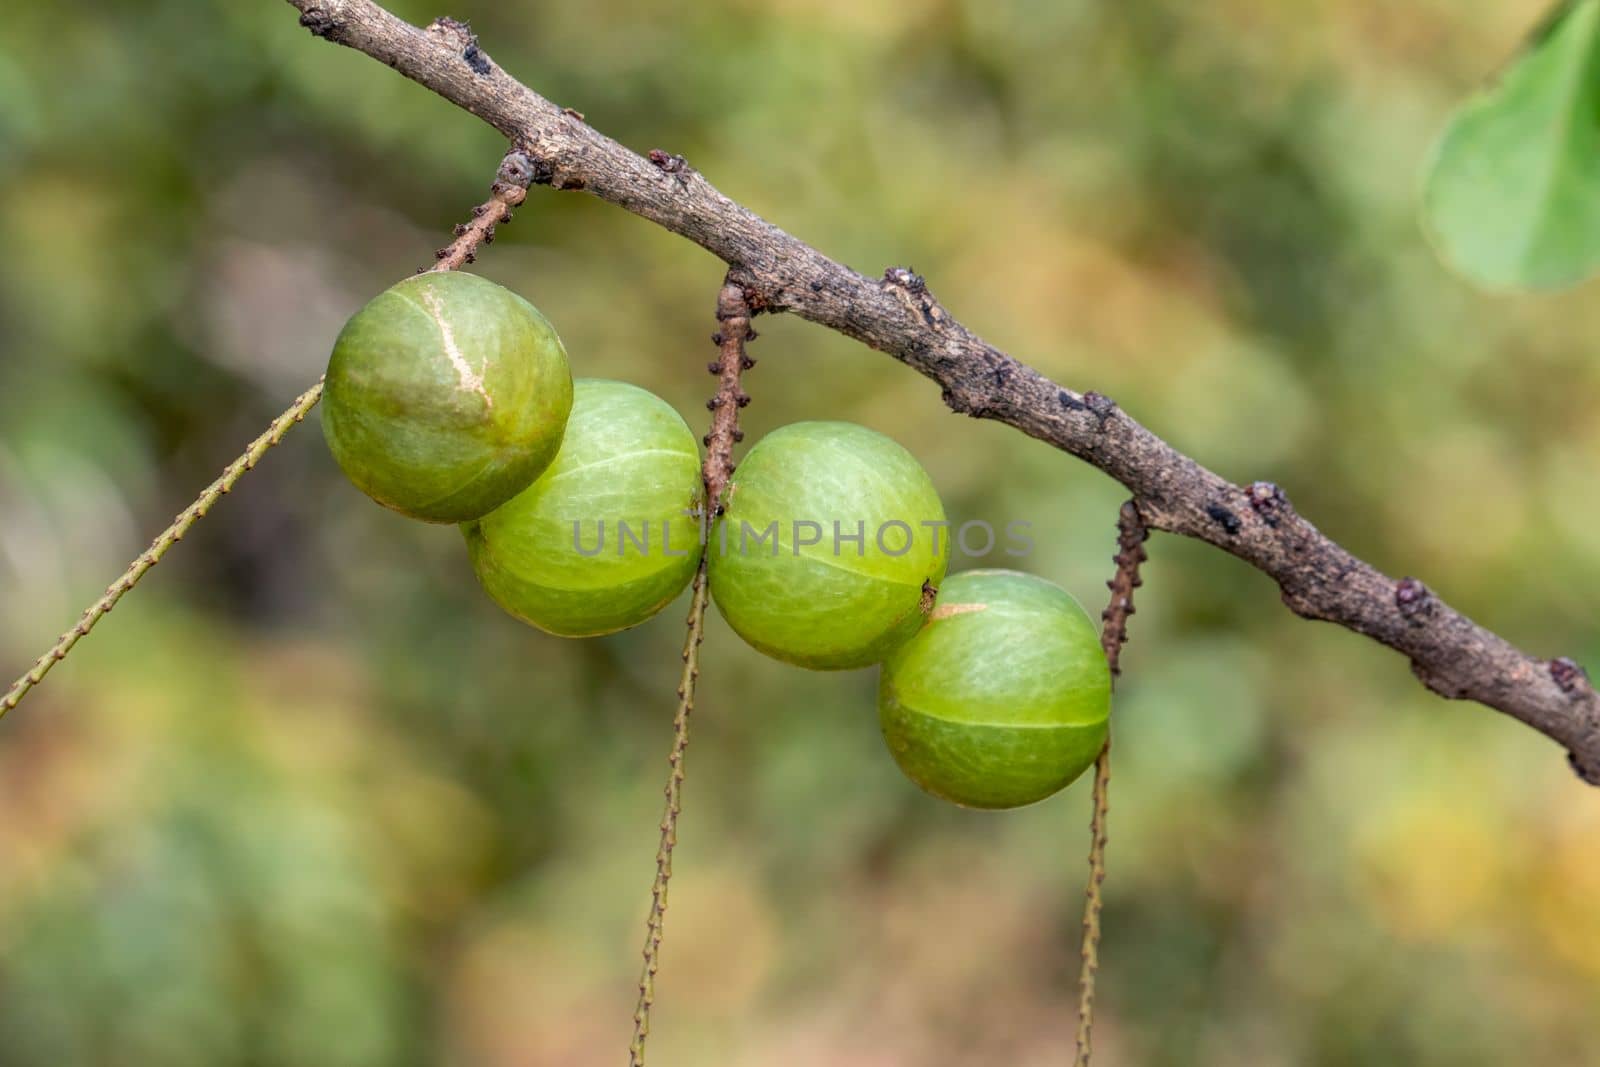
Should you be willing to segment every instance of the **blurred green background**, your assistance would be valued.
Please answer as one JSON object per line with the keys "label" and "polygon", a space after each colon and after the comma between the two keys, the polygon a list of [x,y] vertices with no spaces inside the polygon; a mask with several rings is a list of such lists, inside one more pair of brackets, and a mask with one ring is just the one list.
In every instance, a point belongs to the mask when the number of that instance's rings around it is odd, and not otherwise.
{"label": "blurred green background", "polygon": [[[1312,521],[1391,574],[1417,573],[1455,604],[1537,653],[1597,660],[1600,563],[1600,311],[1593,286],[1546,298],[1484,297],[1439,266],[1416,222],[1417,188],[1430,144],[1454,105],[1504,61],[1543,13],[1537,0],[1102,2],[1091,0],[712,0],[690,5],[457,0],[395,5],[408,18],[469,17],[495,60],[629,146],[679,151],[730,195],[867,274],[910,263],[971,327],[1068,385],[1098,389],[1229,478],[1278,480]],[[0,1064],[597,1066],[622,1062],[633,1003],[686,600],[635,632],[566,642],[518,626],[477,590],[458,534],[384,513],[343,482],[313,425],[295,431],[0,730]],[[1293,620],[1266,579],[1214,550],[1157,538],[1119,696],[1098,1060],[1104,1064],[1600,1064],[1600,794],[1577,783],[1552,745],[1503,716],[1429,696],[1396,656],[1341,630]],[[13,677],[320,368],[341,321],[371,295],[424,262],[483,193],[504,148],[494,132],[363,56],[313,40],[278,1],[10,2],[0,36],[0,663]],[[1068,1057],[1088,811],[1086,782],[1039,807],[1000,816],[942,806],[902,780],[877,735],[873,672],[810,675],[763,659],[711,620],[651,1057],[660,1065],[1046,1065]],[[1033,568],[1100,609],[1121,492],[1103,475],[1003,427],[949,416],[929,382],[826,331],[781,317],[763,323],[746,424],[753,437],[795,418],[850,418],[893,435],[924,460],[955,518],[1034,524]],[[720,264],[693,246],[585,195],[538,190],[477,268],[532,298],[562,330],[578,373],[636,381],[700,424]]]}

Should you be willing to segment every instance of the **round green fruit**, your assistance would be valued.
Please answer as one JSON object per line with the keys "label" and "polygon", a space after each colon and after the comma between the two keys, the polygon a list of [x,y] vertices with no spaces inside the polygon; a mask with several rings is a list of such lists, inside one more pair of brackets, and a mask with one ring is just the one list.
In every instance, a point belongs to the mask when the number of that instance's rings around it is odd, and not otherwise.
{"label": "round green fruit", "polygon": [[944,583],[928,625],[884,661],[879,688],[880,725],[889,749],[902,770],[927,792],[964,806],[987,809],[1013,808],[1042,800],[1068,785],[1093,763],[1107,736],[1112,682],[1095,626],[1083,609],[1066,591],[1037,577],[1005,570],[977,570],[954,575]]}
{"label": "round green fruit", "polygon": [[377,296],[348,321],[335,343],[326,374],[322,424],[331,452],[352,482],[379,503],[425,522],[459,522],[483,516],[529,485],[556,456],[572,403],[572,383],[566,353],[554,329],[530,303],[494,282],[462,272],[438,272],[409,277]]}
{"label": "round green fruit", "polygon": [[696,571],[701,552],[698,515],[703,496],[699,450],[694,434],[674,409],[649,391],[621,382],[580,378],[564,439],[555,460],[531,486],[480,520],[463,525],[473,567],[486,592],[510,614],[554,635],[577,637],[614,633],[649,619],[681,593]]}
{"label": "round green fruit", "polygon": [[709,550],[710,589],[721,614],[746,643],[778,659],[812,669],[854,669],[876,663],[921,627],[949,560],[950,534],[940,499],[927,473],[910,453],[888,437],[852,423],[803,421],[772,432],[751,449],[731,478]]}

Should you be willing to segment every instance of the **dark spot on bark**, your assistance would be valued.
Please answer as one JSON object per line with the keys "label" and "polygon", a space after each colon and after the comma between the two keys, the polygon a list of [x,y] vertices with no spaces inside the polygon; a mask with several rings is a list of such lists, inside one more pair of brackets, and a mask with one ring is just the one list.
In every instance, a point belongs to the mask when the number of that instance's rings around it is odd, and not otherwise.
{"label": "dark spot on bark", "polygon": [[1279,487],[1272,482],[1258,481],[1251,484],[1246,491],[1247,496],[1253,510],[1271,527],[1278,527],[1282,514],[1290,508],[1288,498]]}
{"label": "dark spot on bark", "polygon": [[555,174],[553,166],[547,161],[536,157],[531,159],[531,168],[532,174],[529,184],[540,185],[548,185],[552,184]]}
{"label": "dark spot on bark", "polygon": [[313,8],[300,15],[299,24],[309,30],[314,36],[332,41],[342,40],[342,31],[333,15],[319,8]]}
{"label": "dark spot on bark", "polygon": [[1406,577],[1396,584],[1395,597],[1396,605],[1401,614],[1414,625],[1421,625],[1432,616],[1436,602],[1431,593],[1421,581],[1411,577]]}
{"label": "dark spot on bark", "polygon": [[1207,506],[1207,515],[1215,522],[1222,526],[1226,533],[1231,536],[1237,535],[1242,528],[1242,524],[1238,517],[1230,510],[1220,505],[1214,504]]}
{"label": "dark spot on bark", "polygon": [[886,285],[903,288],[913,293],[919,293],[925,291],[926,287],[924,277],[915,273],[912,268],[890,267],[884,272],[883,281]]}
{"label": "dark spot on bark", "polygon": [[1010,369],[1003,363],[997,363],[991,367],[991,372],[996,387],[1004,387],[1010,376]]}
{"label": "dark spot on bark", "polygon": [[668,153],[661,149],[651,149],[647,156],[650,163],[665,173],[678,177],[681,182],[686,184],[686,177],[689,167],[685,158],[680,155]]}
{"label": "dark spot on bark", "polygon": [[1117,409],[1116,403],[1110,398],[1098,392],[1091,391],[1083,394],[1083,404],[1103,424]]}
{"label": "dark spot on bark", "polygon": [[486,76],[492,73],[493,66],[474,40],[463,51],[463,58],[474,72],[480,76]]}
{"label": "dark spot on bark", "polygon": [[1058,400],[1062,408],[1071,411],[1078,411],[1085,410],[1085,404],[1065,389],[1059,391],[1058,396]]}
{"label": "dark spot on bark", "polygon": [[809,285],[810,290],[815,293],[820,293],[824,287],[822,281],[811,281]]}
{"label": "dark spot on bark", "polygon": [[1588,676],[1586,671],[1569,657],[1557,657],[1549,662],[1549,670],[1552,678],[1563,692],[1569,696],[1578,697],[1588,685]]}

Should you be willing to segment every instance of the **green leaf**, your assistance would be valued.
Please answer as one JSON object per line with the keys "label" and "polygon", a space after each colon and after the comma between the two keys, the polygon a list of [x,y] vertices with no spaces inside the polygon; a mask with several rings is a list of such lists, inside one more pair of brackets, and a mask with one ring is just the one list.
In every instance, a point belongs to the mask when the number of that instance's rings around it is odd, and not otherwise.
{"label": "green leaf", "polygon": [[1575,284],[1600,268],[1600,0],[1566,0],[1496,85],[1465,104],[1447,128],[1436,150],[1424,193],[1424,221],[1444,259],[1472,279],[1493,287],[1549,288]]}

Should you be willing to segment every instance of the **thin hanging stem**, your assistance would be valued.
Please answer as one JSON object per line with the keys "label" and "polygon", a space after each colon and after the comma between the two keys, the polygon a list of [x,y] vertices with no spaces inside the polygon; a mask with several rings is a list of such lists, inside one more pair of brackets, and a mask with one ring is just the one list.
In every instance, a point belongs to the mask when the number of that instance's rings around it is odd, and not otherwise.
{"label": "thin hanging stem", "polygon": [[[85,610],[76,625],[67,631],[18,678],[0,699],[0,718],[17,706],[76,645],[204,515],[296,424],[302,421],[322,397],[323,384],[320,379],[272,422],[151,544],[108,588],[103,596]],[[434,254],[437,262],[431,269],[437,271],[454,269],[473,261],[477,246],[493,240],[495,224],[510,220],[512,208],[523,202],[535,169],[530,158],[521,149],[512,149],[502,160],[488,200],[472,210],[472,221],[456,227],[454,241]]]}
{"label": "thin hanging stem", "polygon": [[200,494],[107,589],[103,596],[86,609],[76,625],[62,634],[55,644],[35,661],[31,668],[15,681],[0,701],[0,718],[15,707],[119,601],[211,508],[296,424],[303,420],[322,396],[323,386],[320,380],[312,388],[301,394],[289,408],[274,419],[265,431]]}
{"label": "thin hanging stem", "polygon": [[698,673],[698,649],[703,638],[708,592],[707,569],[712,527],[733,469],[732,447],[744,437],[738,426],[738,411],[750,402],[740,385],[741,374],[756,362],[745,353],[745,343],[757,336],[750,324],[751,310],[742,288],[726,280],[719,294],[717,310],[719,329],[712,337],[719,348],[719,359],[707,368],[720,379],[717,392],[707,405],[712,412],[712,428],[703,440],[708,450],[702,467],[705,501],[700,510],[702,555],[693,582],[674,728],[656,864],[632,1038],[629,1050],[629,1067],[643,1067],[660,953],[685,772],[684,759]]}
{"label": "thin hanging stem", "polygon": [[654,980],[658,970],[673,852],[677,839],[677,822],[681,809],[682,788],[685,777],[684,756],[688,742],[688,730],[698,672],[698,649],[703,637],[707,593],[706,562],[703,554],[693,580],[693,590],[683,657],[683,670],[677,692],[679,700],[673,723],[674,736],[669,756],[670,770],[665,792],[666,804],[660,828],[661,835],[656,858],[656,872],[651,891],[652,898],[643,953],[644,963],[639,983],[639,995],[634,1016],[634,1028],[629,1057],[630,1065],[643,1065],[655,991]]}
{"label": "thin hanging stem", "polygon": [[[1105,871],[1111,739],[1109,735],[1096,760],[1092,796],[1090,874],[1086,890],[1079,990],[1076,1067],[1088,1067],[1091,1056],[1091,1035],[1098,968]],[[1112,599],[1103,613],[1102,645],[1113,680],[1120,674],[1120,652],[1126,641],[1128,618],[1135,613],[1132,592],[1142,584],[1138,569],[1147,557],[1143,544],[1149,535],[1132,500],[1123,504],[1118,521],[1118,551],[1114,558],[1117,570],[1108,584]]]}
{"label": "thin hanging stem", "polygon": [[488,200],[472,209],[470,222],[454,226],[454,241],[435,252],[436,263],[429,269],[435,273],[455,270],[475,262],[478,246],[493,243],[497,224],[511,222],[512,210],[523,203],[535,174],[534,162],[523,150],[514,147],[502,160]]}

